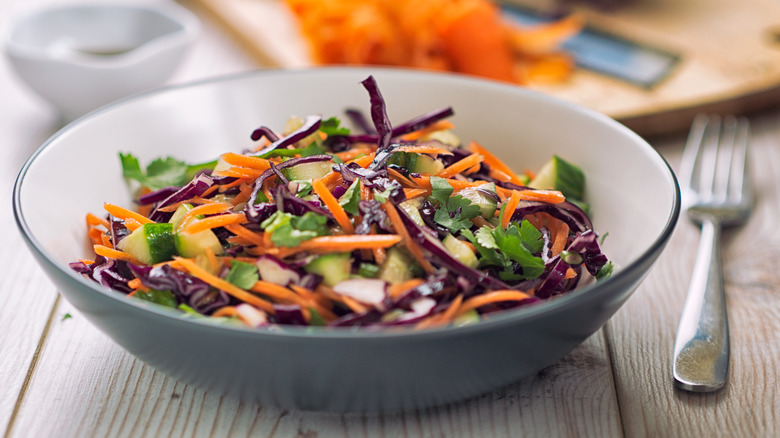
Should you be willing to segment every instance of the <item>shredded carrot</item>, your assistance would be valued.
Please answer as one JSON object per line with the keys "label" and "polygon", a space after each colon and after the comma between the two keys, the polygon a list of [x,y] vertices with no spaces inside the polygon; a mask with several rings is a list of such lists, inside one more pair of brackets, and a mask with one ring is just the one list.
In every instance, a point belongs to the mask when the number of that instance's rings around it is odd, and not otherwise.
{"label": "shredded carrot", "polygon": [[239,224],[247,222],[244,213],[230,213],[232,214],[227,214],[208,217],[191,223],[182,228],[182,232],[193,234],[203,231],[232,224]]}
{"label": "shredded carrot", "polygon": [[111,237],[106,233],[102,233],[100,237],[101,237],[101,241],[102,245],[109,247],[113,247],[113,245],[111,241]]}
{"label": "shredded carrot", "polygon": [[109,214],[120,219],[125,219],[130,218],[134,219],[142,224],[154,222],[146,217],[140,214],[119,206],[108,203],[104,203],[104,208]]}
{"label": "shredded carrot", "polygon": [[315,193],[330,211],[333,215],[336,221],[347,234],[354,234],[354,227],[344,209],[321,180],[312,180],[312,188]]}
{"label": "shredded carrot", "polygon": [[393,179],[399,182],[403,187],[410,188],[417,188],[417,184],[398,171],[392,168],[387,168],[388,175]]}
{"label": "shredded carrot", "polygon": [[338,158],[345,162],[359,158],[364,155],[368,155],[375,152],[375,148],[365,147],[357,147],[346,151],[340,152],[335,154]]}
{"label": "shredded carrot", "polygon": [[451,322],[453,320],[459,309],[463,300],[463,294],[459,294],[450,304],[444,312],[440,314],[430,316],[416,325],[416,328],[421,329],[440,325]]}
{"label": "shredded carrot", "polygon": [[535,201],[544,202],[553,204],[557,204],[565,201],[565,197],[560,191],[552,190],[523,190],[518,192],[521,200]]}
{"label": "shredded carrot", "polygon": [[143,224],[132,218],[127,218],[124,223],[125,227],[129,229],[131,232],[134,231],[142,226]]}
{"label": "shredded carrot", "polygon": [[251,291],[262,294],[277,300],[281,300],[296,304],[303,306],[307,304],[306,300],[289,289],[283,286],[273,283],[261,280],[259,280],[252,286]]}
{"label": "shredded carrot", "polygon": [[521,301],[532,297],[530,295],[521,291],[509,290],[496,290],[472,297],[465,301],[463,303],[457,311],[456,316],[461,315],[469,311],[483,306],[487,304],[509,301]]}
{"label": "shredded carrot", "polygon": [[106,219],[98,217],[91,213],[88,213],[86,216],[87,225],[91,227],[96,226],[104,226],[107,230],[110,229],[110,223]]}
{"label": "shredded carrot", "polygon": [[269,160],[263,158],[232,153],[226,153],[222,155],[222,159],[230,165],[264,171],[270,168],[270,164]]}
{"label": "shredded carrot", "polygon": [[364,168],[367,168],[373,161],[375,157],[376,153],[372,153],[365,156],[354,159],[348,162],[353,162],[359,165]]}
{"label": "shredded carrot", "polygon": [[390,202],[385,202],[382,206],[391,222],[396,232],[400,235],[403,240],[404,244],[413,257],[426,273],[433,273],[435,270],[428,260],[425,257],[417,243],[412,239],[404,225],[394,205]]}
{"label": "shredded carrot", "polygon": [[128,287],[135,290],[139,289],[144,290],[149,290],[142,283],[140,279],[138,278],[133,278],[127,282]]}
{"label": "shredded carrot", "polygon": [[251,168],[237,167],[233,167],[215,172],[212,174],[216,176],[228,177],[232,177],[242,179],[253,180],[258,178],[262,175],[264,171]]}
{"label": "shredded carrot", "polygon": [[449,178],[458,174],[468,169],[477,164],[482,162],[485,158],[480,154],[474,153],[454,163],[441,171],[437,176],[444,178]]}
{"label": "shredded carrot", "polygon": [[238,300],[254,305],[256,307],[269,313],[274,313],[273,305],[269,302],[260,298],[205,270],[192,260],[184,258],[176,257],[175,260],[187,271],[192,275],[202,280],[208,284],[216,288],[224,291]]}
{"label": "shredded carrot", "polygon": [[232,317],[237,316],[236,306],[225,306],[213,312],[211,316],[216,318],[221,317]]}
{"label": "shredded carrot", "polygon": [[142,264],[137,260],[131,255],[125,252],[111,248],[107,246],[101,244],[97,244],[92,246],[96,254],[108,258],[120,260],[128,261],[135,264]]}
{"label": "shredded carrot", "polygon": [[485,164],[489,165],[493,169],[500,171],[503,174],[509,177],[508,181],[520,185],[524,185],[522,180],[512,170],[512,169],[501,160],[485,148],[475,141],[470,141],[468,147],[473,153],[477,153],[483,156]]}
{"label": "shredded carrot", "polygon": [[404,191],[405,195],[407,199],[411,199],[416,198],[422,196],[426,196],[430,194],[430,191],[426,189],[420,188],[405,188]]}
{"label": "shredded carrot", "polygon": [[264,246],[264,242],[263,238],[262,233],[257,233],[250,230],[242,225],[238,224],[230,224],[225,226],[225,229],[234,234],[244,239],[252,244],[260,246]]}
{"label": "shredded carrot", "polygon": [[220,203],[213,203],[211,204],[204,204],[194,207],[185,213],[179,221],[179,228],[182,229],[186,227],[197,215],[209,215],[223,213],[233,208],[232,204]]}
{"label": "shredded carrot", "polygon": [[277,251],[269,251],[269,253],[275,253],[282,257],[286,257],[290,255],[305,251],[316,253],[347,252],[359,249],[388,248],[400,242],[402,237],[396,235],[383,234],[381,235],[344,235],[322,236],[303,241],[295,247],[287,248],[278,248]]}
{"label": "shredded carrot", "polygon": [[514,212],[519,204],[521,200],[520,195],[520,191],[513,190],[511,195],[509,199],[504,206],[503,211],[501,218],[501,225],[503,228],[507,228]]}
{"label": "shredded carrot", "polygon": [[388,295],[392,298],[397,298],[399,297],[408,291],[424,283],[425,281],[419,278],[412,278],[414,279],[407,280],[400,283],[393,284],[388,287]]}

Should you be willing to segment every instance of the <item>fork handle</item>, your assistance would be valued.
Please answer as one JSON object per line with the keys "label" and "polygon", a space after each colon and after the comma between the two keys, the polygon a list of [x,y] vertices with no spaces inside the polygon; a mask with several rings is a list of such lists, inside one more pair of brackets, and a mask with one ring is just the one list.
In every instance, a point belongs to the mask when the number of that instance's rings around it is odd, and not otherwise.
{"label": "fork handle", "polygon": [[723,282],[720,245],[720,223],[706,217],[702,222],[701,236],[691,281],[679,325],[674,350],[673,371],[676,387],[695,392],[706,392],[718,390],[724,386],[728,372],[729,362],[729,334]]}

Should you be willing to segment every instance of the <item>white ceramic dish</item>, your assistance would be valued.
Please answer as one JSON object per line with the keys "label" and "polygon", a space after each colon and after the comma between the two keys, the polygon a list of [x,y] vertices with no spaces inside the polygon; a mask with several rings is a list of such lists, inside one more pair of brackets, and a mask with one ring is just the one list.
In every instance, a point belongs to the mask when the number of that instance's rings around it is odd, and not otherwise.
{"label": "white ceramic dish", "polygon": [[[668,240],[678,219],[680,196],[675,176],[660,155],[637,135],[603,115],[523,88],[460,76],[387,69],[331,68],[299,71],[266,71],[222,78],[148,93],[113,104],[71,123],[44,144],[21,170],[14,192],[14,212],[32,252],[63,293],[84,315],[134,355],[176,378],[215,391],[288,408],[340,411],[392,410],[417,408],[474,396],[509,383],[552,364],[603,325],[639,285]],[[588,177],[587,193],[596,230],[610,233],[602,248],[619,267],[611,278],[542,304],[505,312],[471,326],[388,333],[289,329],[274,331],[215,326],[103,288],[70,270],[67,263],[90,254],[85,235],[84,214],[101,211],[104,201],[130,206],[131,197],[122,178],[118,152],[131,151],[144,162],[165,154],[200,163],[228,151],[239,152],[252,144],[248,135],[260,125],[280,127],[290,115],[342,115],[345,108],[369,109],[368,96],[359,82],[373,73],[386,100],[390,119],[398,123],[436,108],[454,106],[453,120],[462,139],[476,139],[517,169],[537,169],[554,153],[582,166]],[[69,196],[52,196],[52,184],[68,191]],[[53,212],[57,212],[57,227],[51,227]],[[90,169],[88,176],[76,169]]]}
{"label": "white ceramic dish", "polygon": [[49,6],[24,13],[15,18],[4,41],[6,53],[19,77],[36,93],[59,109],[66,120],[70,120],[111,101],[131,94],[160,86],[170,77],[199,33],[199,22],[193,14],[172,2],[152,5],[112,4],[85,4]]}

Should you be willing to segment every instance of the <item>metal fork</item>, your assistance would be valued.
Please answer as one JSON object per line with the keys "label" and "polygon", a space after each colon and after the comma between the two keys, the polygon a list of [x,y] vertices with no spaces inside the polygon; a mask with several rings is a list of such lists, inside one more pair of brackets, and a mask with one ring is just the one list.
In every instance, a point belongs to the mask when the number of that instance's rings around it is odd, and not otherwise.
{"label": "metal fork", "polygon": [[679,325],[674,350],[673,371],[676,387],[696,392],[714,391],[724,387],[729,369],[729,335],[722,270],[720,237],[722,227],[738,225],[746,221],[752,210],[753,196],[747,163],[749,124],[744,118],[699,115],[694,121],[688,137],[681,165],[681,180],[687,182],[687,188],[683,194],[683,202],[689,219],[701,226],[701,238],[689,288]]}

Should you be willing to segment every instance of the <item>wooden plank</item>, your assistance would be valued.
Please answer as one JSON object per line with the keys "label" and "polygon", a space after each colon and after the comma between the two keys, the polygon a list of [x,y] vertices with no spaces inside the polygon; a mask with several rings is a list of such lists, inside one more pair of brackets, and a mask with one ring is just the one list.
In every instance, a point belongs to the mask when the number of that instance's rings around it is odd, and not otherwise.
{"label": "wooden plank", "polygon": [[416,412],[392,414],[337,414],[285,411],[276,408],[243,403],[179,383],[135,359],[99,332],[64,300],[55,313],[71,313],[74,318],[54,321],[39,362],[20,410],[16,416],[10,436],[106,436],[127,437],[150,436],[309,436],[330,437],[419,436],[478,437],[485,436],[508,437],[528,434],[567,437],[588,436],[611,437],[621,436],[622,432],[610,367],[602,332],[598,332],[558,363],[533,376],[495,392],[475,399]]}
{"label": "wooden plank", "polygon": [[[747,226],[726,233],[724,244],[724,272],[731,332],[731,366],[728,385],[719,393],[695,394],[673,389],[671,366],[674,337],[689,281],[699,237],[699,230],[683,217],[664,254],[637,293],[611,321],[608,337],[612,351],[619,400],[627,436],[779,436],[778,420],[780,413],[780,340],[780,306],[776,289],[780,279],[778,252],[780,241],[777,218],[780,213],[780,152],[777,147],[777,122],[780,114],[776,111],[754,123],[751,150],[755,184],[759,191],[756,209]],[[681,141],[669,141],[655,145],[676,168],[680,159]]]}
{"label": "wooden plank", "polygon": [[[681,61],[664,81],[649,90],[592,72],[578,70],[570,80],[561,84],[535,84],[531,87],[552,95],[584,105],[614,117],[639,133],[646,136],[680,131],[686,129],[695,114],[703,111],[741,114],[767,108],[780,101],[780,51],[777,46],[779,27],[774,17],[780,16],[780,3],[772,0],[745,0],[738,5],[728,0],[646,0],[630,2],[606,12],[602,9],[589,8],[585,2],[577,3],[575,10],[583,14],[587,22],[600,30],[670,52],[681,57]],[[294,20],[279,0],[197,0],[220,19],[241,43],[261,64],[295,68],[311,64],[305,45],[296,30]],[[513,0],[509,2],[550,9],[556,1]]]}
{"label": "wooden plank", "polygon": [[[35,361],[40,339],[52,314],[53,320],[60,316],[52,313],[57,294],[52,284],[41,273],[17,230],[11,207],[11,194],[15,178],[25,160],[45,138],[51,134],[56,127],[56,114],[24,88],[9,67],[7,57],[3,56],[0,60],[0,82],[3,96],[0,100],[0,132],[4,133],[0,153],[0,228],[3,232],[0,248],[0,326],[0,422],[0,435],[11,421],[17,407],[17,400],[26,384],[30,367]],[[21,6],[22,0],[0,2],[0,17],[7,17]],[[0,30],[5,31],[6,20],[1,20]]]}

